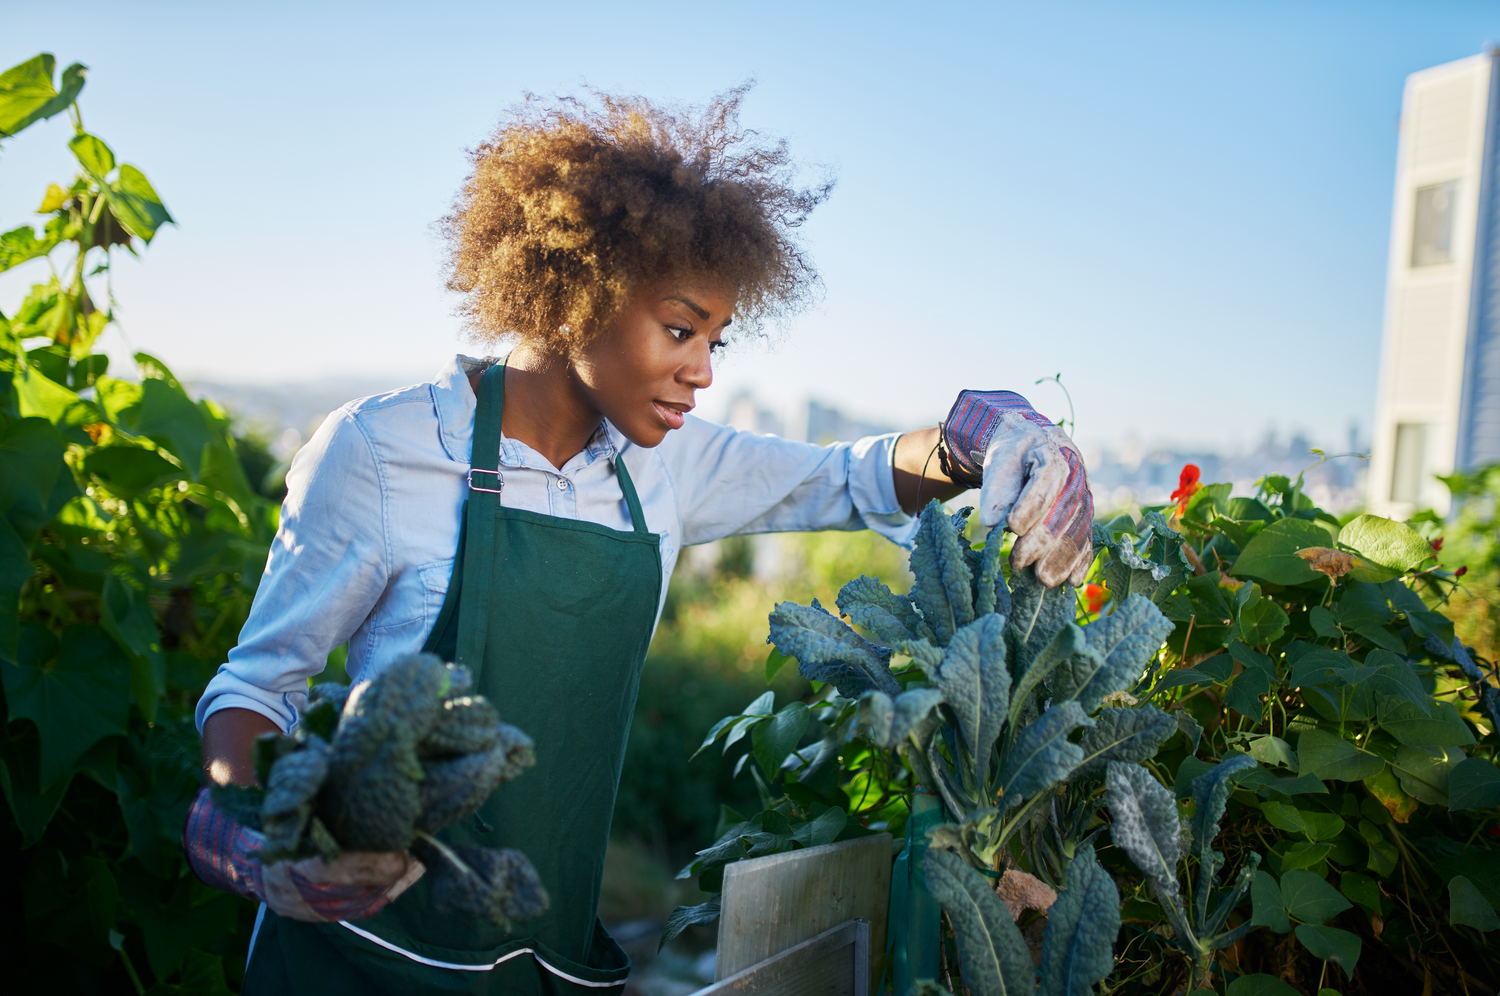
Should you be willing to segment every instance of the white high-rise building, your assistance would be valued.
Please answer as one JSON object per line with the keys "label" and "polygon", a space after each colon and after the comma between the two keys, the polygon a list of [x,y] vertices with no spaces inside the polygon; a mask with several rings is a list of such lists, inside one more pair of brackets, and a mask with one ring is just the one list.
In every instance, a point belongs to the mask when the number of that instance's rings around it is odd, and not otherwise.
{"label": "white high-rise building", "polygon": [[1500,189],[1500,52],[1493,51],[1411,74],[1406,81],[1401,114],[1379,393],[1374,431],[1369,501],[1373,512],[1400,516],[1425,506],[1447,513],[1448,491],[1432,476],[1500,460]]}

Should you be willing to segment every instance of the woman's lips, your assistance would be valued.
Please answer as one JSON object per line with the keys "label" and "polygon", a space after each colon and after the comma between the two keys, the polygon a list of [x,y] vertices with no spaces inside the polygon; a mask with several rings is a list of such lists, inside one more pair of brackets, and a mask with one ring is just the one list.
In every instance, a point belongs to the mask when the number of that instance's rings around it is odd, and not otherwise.
{"label": "woman's lips", "polygon": [[685,412],[653,400],[653,405],[661,418],[669,428],[674,430],[682,427],[685,422]]}

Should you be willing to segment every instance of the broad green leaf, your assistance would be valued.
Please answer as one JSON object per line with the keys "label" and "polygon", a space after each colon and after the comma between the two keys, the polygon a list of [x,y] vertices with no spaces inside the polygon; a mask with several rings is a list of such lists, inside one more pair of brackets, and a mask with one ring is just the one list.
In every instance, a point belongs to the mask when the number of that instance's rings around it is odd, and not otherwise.
{"label": "broad green leaf", "polygon": [[120,165],[118,178],[105,189],[111,212],[127,231],[149,243],[162,225],[173,222],[172,218],[147,178],[139,169],[129,164]]}
{"label": "broad green leaf", "polygon": [[1297,758],[1289,743],[1281,738],[1265,734],[1251,742],[1250,753],[1256,760],[1265,765],[1286,767],[1295,774],[1299,771]]}
{"label": "broad green leaf", "polygon": [[60,239],[51,233],[39,239],[34,230],[28,223],[0,235],[0,272],[6,271],[30,260],[45,256],[60,243]]}
{"label": "broad green leaf", "polygon": [[958,628],[974,621],[972,575],[964,554],[965,545],[950,517],[934,499],[922,512],[909,565],[915,579],[910,596],[927,624],[935,632],[939,646],[946,646]]}
{"label": "broad green leaf", "polygon": [[1023,799],[1065,779],[1083,759],[1083,751],[1079,746],[1068,741],[1068,736],[1080,726],[1092,726],[1093,722],[1075,700],[1050,707],[1020,732],[1006,759],[1001,775],[1003,808],[1009,808]]}
{"label": "broad green leaf", "polygon": [[74,845],[71,859],[54,846],[43,849],[30,861],[22,889],[18,869],[10,876],[12,894],[20,892],[20,904],[25,912],[25,937],[30,944],[49,943],[67,950],[69,958],[100,966],[110,964],[113,954],[110,935],[117,915],[118,891],[108,866],[102,859]]}
{"label": "broad green leaf", "polygon": [[1368,655],[1365,667],[1343,669],[1335,672],[1341,680],[1350,685],[1356,685],[1365,680],[1369,681],[1373,692],[1380,696],[1389,696],[1403,699],[1417,707],[1426,717],[1431,715],[1428,695],[1423,687],[1420,679],[1405,660],[1384,650],[1375,650]]}
{"label": "broad green leaf", "polygon": [[[137,862],[121,862],[116,871],[122,907],[141,928],[151,971],[161,979],[181,969],[183,985],[173,996],[203,996],[226,993],[218,958],[210,959],[218,971],[216,978],[200,960],[210,957],[190,949],[206,947],[234,931],[242,902],[238,897],[209,890],[192,876],[179,877],[169,891],[163,891],[162,880],[146,873]],[[191,988],[189,982],[201,971],[206,985]]]}
{"label": "broad green leaf", "polygon": [[37,623],[27,622],[21,628],[18,664],[0,663],[10,719],[28,719],[35,723],[41,736],[39,790],[44,791],[70,772],[81,756],[101,738],[125,733],[129,706],[129,662],[102,628],[78,624],[66,626],[60,639]]}
{"label": "broad green leaf", "polygon": [[1500,808],[1500,770],[1493,761],[1480,757],[1471,757],[1461,761],[1450,771],[1447,788],[1450,809],[1482,810]]}
{"label": "broad green leaf", "polygon": [[1427,715],[1406,700],[1391,698],[1377,698],[1378,717],[1383,727],[1402,744],[1410,746],[1427,746],[1458,747],[1474,743],[1474,735],[1451,702],[1435,699],[1430,701],[1431,714]]}
{"label": "broad green leaf", "polygon": [[1346,828],[1343,819],[1336,814],[1314,809],[1299,809],[1299,814],[1303,827],[1303,832],[1313,841],[1326,841],[1337,837]]}
{"label": "broad green leaf", "polygon": [[[37,727],[30,723],[13,723],[0,732],[0,786],[21,836],[22,847],[30,847],[39,841],[72,782],[72,775],[58,779],[44,790],[39,782],[40,742]],[[88,771],[101,784],[112,787],[115,783],[117,739],[107,738],[95,744],[77,762],[78,769]]]}
{"label": "broad green leaf", "polygon": [[1167,671],[1154,687],[1153,693],[1181,685],[1204,683],[1222,684],[1228,681],[1232,675],[1233,661],[1227,654],[1220,654],[1207,660],[1192,668],[1181,668]]}
{"label": "broad green leaf", "polygon": [[1402,745],[1397,751],[1395,758],[1389,762],[1396,774],[1403,791],[1422,802],[1432,805],[1449,805],[1448,785],[1451,773],[1465,757],[1458,749],[1438,747],[1415,747]]}
{"label": "broad green leaf", "polygon": [[1216,874],[1224,858],[1212,849],[1213,842],[1219,832],[1219,820],[1223,817],[1235,775],[1257,766],[1256,760],[1248,754],[1233,754],[1193,780],[1192,787],[1195,810],[1191,823],[1193,834],[1193,852],[1202,864],[1211,868],[1210,874]]}
{"label": "broad green leaf", "polygon": [[1277,676],[1277,670],[1274,661],[1268,656],[1252,649],[1239,639],[1230,642],[1227,648],[1231,657],[1246,668],[1254,668],[1263,672],[1269,678],[1274,680]]}
{"label": "broad green leaf", "polygon": [[1257,668],[1245,668],[1234,680],[1224,695],[1224,704],[1257,723],[1264,714],[1265,705],[1259,697],[1270,693],[1270,680],[1264,671]]}
{"label": "broad green leaf", "polygon": [[1360,751],[1354,744],[1335,735],[1319,729],[1308,729],[1301,733],[1298,745],[1299,770],[1322,779],[1334,779],[1346,781],[1360,781],[1373,776],[1385,767],[1383,758]]}
{"label": "broad green leaf", "polygon": [[774,691],[767,691],[758,696],[741,714],[725,717],[718,721],[710,730],[698,750],[691,756],[695,757],[728,731],[735,724],[747,717],[762,719],[773,714],[774,706]]}
{"label": "broad green leaf", "polygon": [[1102,772],[1107,764],[1115,762],[1139,762],[1155,755],[1158,748],[1179,729],[1172,716],[1150,706],[1135,708],[1104,708],[1095,716],[1095,725],[1085,729],[1079,741],[1084,760],[1073,772],[1069,779],[1091,777]]}
{"label": "broad green leaf", "polygon": [[910,689],[893,699],[881,691],[868,691],[859,702],[859,722],[870,729],[872,738],[878,746],[888,750],[907,739],[943,701],[943,694],[935,688]]}
{"label": "broad green leaf", "polygon": [[1296,807],[1286,804],[1268,801],[1263,804],[1262,812],[1267,821],[1277,828],[1290,833],[1303,833],[1304,825]]}
{"label": "broad green leaf", "polygon": [[1260,973],[1239,977],[1229,984],[1226,990],[1227,996],[1303,996],[1299,991],[1271,975]]}
{"label": "broad green leaf", "polygon": [[1308,521],[1288,518],[1267,526],[1245,544],[1230,572],[1237,577],[1249,577],[1278,585],[1295,585],[1317,580],[1324,577],[1311,568],[1306,561],[1296,555],[1298,550],[1327,546],[1330,537],[1324,529]]}
{"label": "broad green leaf", "polygon": [[765,680],[769,684],[791,658],[782,654],[773,647],[767,658],[765,670]]}
{"label": "broad green leaf", "polygon": [[1342,634],[1332,613],[1327,609],[1320,605],[1312,608],[1309,614],[1309,621],[1315,633],[1325,639],[1338,640],[1342,639]]}
{"label": "broad green leaf", "polygon": [[[1354,666],[1352,659],[1343,651],[1320,647],[1307,648],[1306,644],[1300,644],[1304,651],[1293,661],[1288,683],[1292,687],[1302,687],[1311,685],[1330,684],[1336,681],[1336,671]],[[1291,653],[1289,648],[1287,657],[1291,660]]]}
{"label": "broad green leaf", "polygon": [[69,142],[69,146],[80,164],[101,184],[106,183],[106,177],[115,167],[115,158],[112,151],[105,142],[93,135],[86,133],[81,133],[74,136]]}
{"label": "broad green leaf", "polygon": [[1338,963],[1348,975],[1353,975],[1361,950],[1361,940],[1357,935],[1340,929],[1321,925],[1303,924],[1296,927],[1296,936],[1306,949],[1317,958]]}
{"label": "broad green leaf", "polygon": [[819,807],[814,803],[813,818],[793,831],[791,838],[806,847],[814,847],[835,842],[848,823],[847,813],[839,807]]}
{"label": "broad green leaf", "polygon": [[1375,565],[1387,568],[1398,574],[1417,568],[1434,555],[1431,545],[1409,526],[1404,523],[1364,513],[1342,528],[1339,537],[1339,544]]}
{"label": "broad green leaf", "polygon": [[1286,934],[1291,928],[1291,924],[1284,908],[1280,885],[1270,873],[1259,870],[1255,872],[1251,889],[1252,911],[1252,923],[1257,926],[1265,926],[1277,933]]}
{"label": "broad green leaf", "polygon": [[1037,996],[1091,996],[1095,984],[1107,976],[1114,968],[1113,943],[1121,927],[1119,892],[1114,882],[1099,864],[1091,846],[1083,845],[1068,866],[1066,885],[1049,911],[1039,964],[1040,980]]}
{"label": "broad green leaf", "polygon": [[1121,848],[1156,887],[1159,895],[1170,897],[1178,893],[1177,864],[1181,857],[1180,828],[1176,803],[1172,793],[1160,784],[1149,771],[1137,764],[1109,762],[1105,779],[1105,803],[1111,815],[1110,841]]}
{"label": "broad green leaf", "polygon": [[1500,850],[1481,850],[1471,847],[1459,854],[1437,860],[1434,864],[1442,877],[1447,881],[1458,875],[1468,878],[1490,903],[1492,907],[1500,908]]}
{"label": "broad green leaf", "polygon": [[1195,779],[1213,769],[1213,765],[1190,754],[1179,765],[1174,778],[1174,791],[1178,799],[1186,800],[1192,797],[1192,784]]}
{"label": "broad green leaf", "polygon": [[1327,857],[1333,848],[1330,843],[1302,842],[1290,846],[1282,857],[1281,866],[1283,872],[1294,869],[1306,869],[1317,865]]}
{"label": "broad green leaf", "polygon": [[118,496],[139,496],[174,479],[185,479],[187,475],[183,468],[163,457],[155,451],[138,445],[118,444],[99,447],[86,456],[83,467],[85,472],[95,477]]}
{"label": "broad green leaf", "polygon": [[991,613],[958,629],[947,649],[941,665],[931,677],[959,721],[959,728],[975,760],[976,785],[985,786],[993,746],[1005,721],[1010,703],[1011,677],[1006,663],[1005,618]]}
{"label": "broad green leaf", "polygon": [[[1035,990],[1035,972],[1027,946],[1008,909],[988,879],[952,851],[933,848],[927,850],[924,865],[927,889],[949,915],[955,934],[963,978],[973,991],[984,996],[1031,996]],[[1106,939],[1104,951],[1109,952],[1109,943]]]}
{"label": "broad green leaf", "polygon": [[34,573],[26,543],[5,516],[0,516],[0,665],[8,669],[18,658],[19,624],[19,604],[21,588]]}
{"label": "broad green leaf", "polygon": [[803,735],[810,719],[810,708],[803,702],[792,702],[780,710],[769,721],[757,724],[752,733],[752,745],[757,760],[768,779],[774,778],[788,754],[795,750]]}
{"label": "broad green leaf", "polygon": [[1237,612],[1234,632],[1239,640],[1251,645],[1271,644],[1283,635],[1290,620],[1286,612],[1270,598],[1259,595],[1257,590],[1257,596],[1248,600]]}
{"label": "broad green leaf", "polygon": [[1280,885],[1285,909],[1290,916],[1304,923],[1322,924],[1352,905],[1336,889],[1314,873],[1300,869],[1288,870],[1282,875]]}
{"label": "broad green leaf", "polygon": [[878,640],[889,646],[901,641],[915,640],[921,637],[922,621],[906,597],[896,595],[878,579],[862,576],[844,585],[837,597],[837,605],[841,614],[872,633]]}
{"label": "broad green leaf", "polygon": [[901,689],[888,667],[889,651],[881,649],[858,635],[847,625],[829,613],[814,599],[810,607],[790,602],[780,602],[769,616],[769,641],[782,653],[797,660],[800,674],[809,679],[833,683],[846,698],[857,698],[866,690],[874,688],[893,696],[900,695]]}
{"label": "broad green leaf", "polygon": [[63,112],[74,101],[84,85],[86,67],[75,62],[62,73],[62,91],[55,90],[52,83],[55,61],[51,53],[42,53],[0,74],[0,136],[13,136],[31,124]]}
{"label": "broad green leaf", "polygon": [[1346,898],[1372,912],[1379,913],[1383,909],[1378,884],[1368,876],[1357,872],[1347,871],[1340,876],[1340,889]]}
{"label": "broad green leaf", "polygon": [[658,951],[688,927],[694,925],[706,925],[716,922],[720,915],[720,906],[721,896],[717,895],[704,903],[692,906],[678,906],[673,909],[665,922],[658,946]]}
{"label": "broad green leaf", "polygon": [[128,410],[120,412],[120,420],[135,434],[148,436],[163,445],[187,467],[195,480],[201,477],[205,450],[219,440],[203,409],[191,400],[165,367],[147,354],[139,353],[136,357],[147,377],[141,382],[139,401]]}
{"label": "broad green leaf", "polygon": [[166,666],[158,628],[144,591],[138,591],[115,574],[109,574],[104,584],[100,606],[100,624],[114,639],[131,661],[131,695],[148,722],[155,722],[159,699],[166,691]]}
{"label": "broad green leaf", "polygon": [[1311,774],[1304,774],[1294,778],[1283,778],[1274,780],[1259,787],[1259,792],[1263,795],[1274,793],[1289,797],[1304,794],[1328,794],[1328,790],[1321,780]]}
{"label": "broad green leaf", "polygon": [[1450,903],[1450,920],[1453,924],[1468,926],[1486,932],[1500,929],[1500,918],[1491,904],[1467,877],[1458,876],[1449,881]]}

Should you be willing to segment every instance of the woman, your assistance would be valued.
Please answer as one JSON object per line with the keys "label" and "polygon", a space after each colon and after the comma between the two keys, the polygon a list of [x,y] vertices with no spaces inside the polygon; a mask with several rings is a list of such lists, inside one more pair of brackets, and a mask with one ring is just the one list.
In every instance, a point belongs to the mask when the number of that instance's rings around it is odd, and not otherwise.
{"label": "woman", "polygon": [[619,991],[630,963],[595,916],[609,824],[642,663],[680,547],[734,535],[773,531],[870,528],[908,544],[921,502],[981,485],[981,521],[1006,520],[1017,534],[1012,565],[1034,564],[1044,583],[1080,582],[1090,562],[1092,506],[1082,461],[1066,435],[1011,392],[963,392],[944,426],[823,447],[736,432],[690,416],[728,328],[755,325],[802,302],[817,279],[792,235],[825,193],[792,187],[785,146],[760,144],[737,126],[738,90],[695,117],[677,119],[643,101],[600,97],[601,108],[524,106],[473,154],[473,170],[446,225],[453,287],[479,340],[515,339],[504,360],[457,358],[430,383],[351,403],[331,416],[294,461],[278,534],[241,640],[198,704],[206,771],[215,782],[253,783],[249,746],[259,733],[289,730],[331,648],[349,642],[348,674],[365,679],[395,658],[422,647],[474,669],[477,689],[536,741],[536,768],[495,792],[478,815],[443,832],[450,841],[519,848],[532,859],[552,900],[549,912],[506,933],[484,921],[431,911],[419,864],[403,854],[260,867],[255,834],[231,823],[200,794],[185,833],[190,859],[204,881],[264,901],[246,975],[246,992],[360,992],[593,993]]}

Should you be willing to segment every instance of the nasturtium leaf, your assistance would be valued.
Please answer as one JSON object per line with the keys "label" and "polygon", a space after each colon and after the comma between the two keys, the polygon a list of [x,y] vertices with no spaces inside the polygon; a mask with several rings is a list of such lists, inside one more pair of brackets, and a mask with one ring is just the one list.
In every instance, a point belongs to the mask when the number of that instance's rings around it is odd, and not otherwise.
{"label": "nasturtium leaf", "polygon": [[39,785],[42,792],[68,774],[84,752],[103,737],[125,733],[129,707],[129,663],[112,639],[98,626],[75,624],[65,627],[60,638],[36,623],[27,622],[21,628],[18,663],[0,663],[10,719],[30,719],[40,731]]}
{"label": "nasturtium leaf", "polygon": [[1397,777],[1403,792],[1429,805],[1449,805],[1448,787],[1451,773],[1465,757],[1458,749],[1439,747],[1415,747],[1402,745],[1397,751],[1395,758],[1389,762]]}
{"label": "nasturtium leaf", "polygon": [[845,584],[838,594],[837,603],[840,613],[870,632],[883,643],[889,646],[899,641],[921,639],[922,622],[907,597],[896,595],[877,579],[863,576]]}
{"label": "nasturtium leaf", "polygon": [[1337,928],[1312,924],[1300,924],[1295,932],[1298,939],[1308,951],[1321,960],[1337,962],[1347,974],[1352,975],[1360,955],[1362,942],[1357,935]]}
{"label": "nasturtium leaf", "polygon": [[1068,701],[1050,707],[1020,732],[1007,757],[1001,776],[1003,790],[1002,807],[1007,808],[1051,785],[1064,780],[1083,759],[1083,751],[1079,746],[1068,741],[1068,736],[1080,726],[1092,726],[1093,722],[1076,701]]}
{"label": "nasturtium leaf", "polygon": [[1449,773],[1447,790],[1450,808],[1478,810],[1500,808],[1500,770],[1493,761],[1482,757],[1470,757],[1459,762]]}
{"label": "nasturtium leaf", "polygon": [[1456,876],[1449,882],[1450,904],[1449,918],[1453,924],[1472,927],[1485,932],[1500,929],[1500,918],[1491,904],[1466,876]]}
{"label": "nasturtium leaf", "polygon": [[1401,743],[1410,746],[1429,746],[1458,747],[1474,743],[1474,735],[1451,702],[1436,699],[1430,700],[1430,715],[1426,715],[1414,705],[1402,699],[1377,697],[1377,712],[1381,726]]}
{"label": "nasturtium leaf", "polygon": [[1304,923],[1321,924],[1351,906],[1350,902],[1318,875],[1302,869],[1284,871],[1280,883],[1284,907],[1290,916]]}
{"label": "nasturtium leaf", "polygon": [[1100,774],[1107,764],[1114,762],[1140,762],[1154,755],[1159,747],[1178,730],[1178,723],[1169,715],[1149,705],[1136,708],[1104,708],[1096,715],[1094,726],[1085,729],[1078,743],[1083,752],[1083,762],[1071,773],[1070,778],[1085,778]]}
{"label": "nasturtium leaf", "polygon": [[810,607],[786,601],[776,605],[769,618],[769,641],[782,653],[797,660],[800,674],[809,679],[833,683],[846,698],[856,698],[868,689],[876,688],[894,697],[902,691],[888,667],[889,653],[861,637],[843,622],[829,613],[814,599]]}
{"label": "nasturtium leaf", "polygon": [[875,691],[867,692],[860,702],[859,712],[860,722],[870,728],[872,739],[882,748],[889,749],[905,740],[943,701],[943,694],[933,687],[905,691],[893,700],[883,692]]}
{"label": "nasturtium leaf", "polygon": [[1339,544],[1375,565],[1387,568],[1399,574],[1417,568],[1434,555],[1431,545],[1415,530],[1404,523],[1364,513],[1342,527],[1339,537]]}
{"label": "nasturtium leaf", "polygon": [[1346,898],[1372,912],[1379,913],[1382,909],[1381,897],[1378,885],[1373,878],[1358,872],[1346,871],[1340,877],[1340,890]]}
{"label": "nasturtium leaf", "polygon": [[1259,870],[1255,873],[1251,888],[1252,912],[1252,924],[1268,927],[1277,933],[1287,933],[1291,928],[1291,924],[1284,908],[1280,885],[1270,873]]}
{"label": "nasturtium leaf", "polygon": [[1110,841],[1122,849],[1155,886],[1159,895],[1170,898],[1178,893],[1176,868],[1181,856],[1180,827],[1176,802],[1171,792],[1160,784],[1148,770],[1139,765],[1112,761],[1107,765],[1105,803],[1111,815]]}
{"label": "nasturtium leaf", "polygon": [[1113,943],[1121,927],[1119,892],[1114,882],[1099,864],[1091,846],[1083,845],[1068,866],[1067,882],[1049,911],[1039,964],[1040,978],[1038,996],[1091,996],[1095,985],[1114,969]]}
{"label": "nasturtium leaf", "polygon": [[1290,745],[1284,739],[1266,734],[1251,742],[1250,753],[1256,760],[1266,765],[1286,767],[1295,774],[1299,771],[1297,758]]}
{"label": "nasturtium leaf", "polygon": [[1308,548],[1326,546],[1330,540],[1327,531],[1307,520],[1287,518],[1267,526],[1245,544],[1230,571],[1235,577],[1250,577],[1275,584],[1294,585],[1316,580],[1325,577],[1310,567],[1308,563],[1297,555],[1297,551]]}
{"label": "nasturtium leaf", "polygon": [[1302,732],[1298,741],[1299,770],[1322,779],[1334,779],[1346,781],[1359,781],[1373,776],[1385,767],[1383,758],[1359,750],[1352,742],[1320,729],[1309,729]]}
{"label": "nasturtium leaf", "polygon": [[1234,632],[1239,640],[1247,644],[1259,645],[1272,643],[1283,635],[1291,619],[1285,610],[1271,599],[1262,595],[1248,600],[1237,612]]}
{"label": "nasturtium leaf", "polygon": [[806,730],[810,717],[809,707],[803,702],[793,702],[785,706],[768,721],[758,724],[752,732],[752,745],[757,760],[768,779],[773,778],[779,770],[783,761],[797,746]]}
{"label": "nasturtium leaf", "polygon": [[1030,996],[1035,990],[1035,972],[1027,946],[1008,909],[988,879],[952,851],[932,848],[927,850],[924,865],[927,889],[947,912],[955,933],[962,975],[971,989],[986,996]]}
{"label": "nasturtium leaf", "polygon": [[959,727],[974,759],[976,784],[985,785],[993,746],[1005,721],[1010,703],[1011,677],[1006,662],[1005,617],[991,614],[959,628],[954,634],[940,666],[932,676],[934,683],[959,720]]}
{"label": "nasturtium leaf", "polygon": [[1227,996],[1302,996],[1299,991],[1274,976],[1262,973],[1240,976],[1230,983],[1226,990]]}
{"label": "nasturtium leaf", "polygon": [[972,574],[964,556],[964,540],[938,501],[932,500],[922,512],[909,567],[916,578],[910,596],[926,623],[936,635],[938,644],[945,647],[959,627],[973,621]]}

